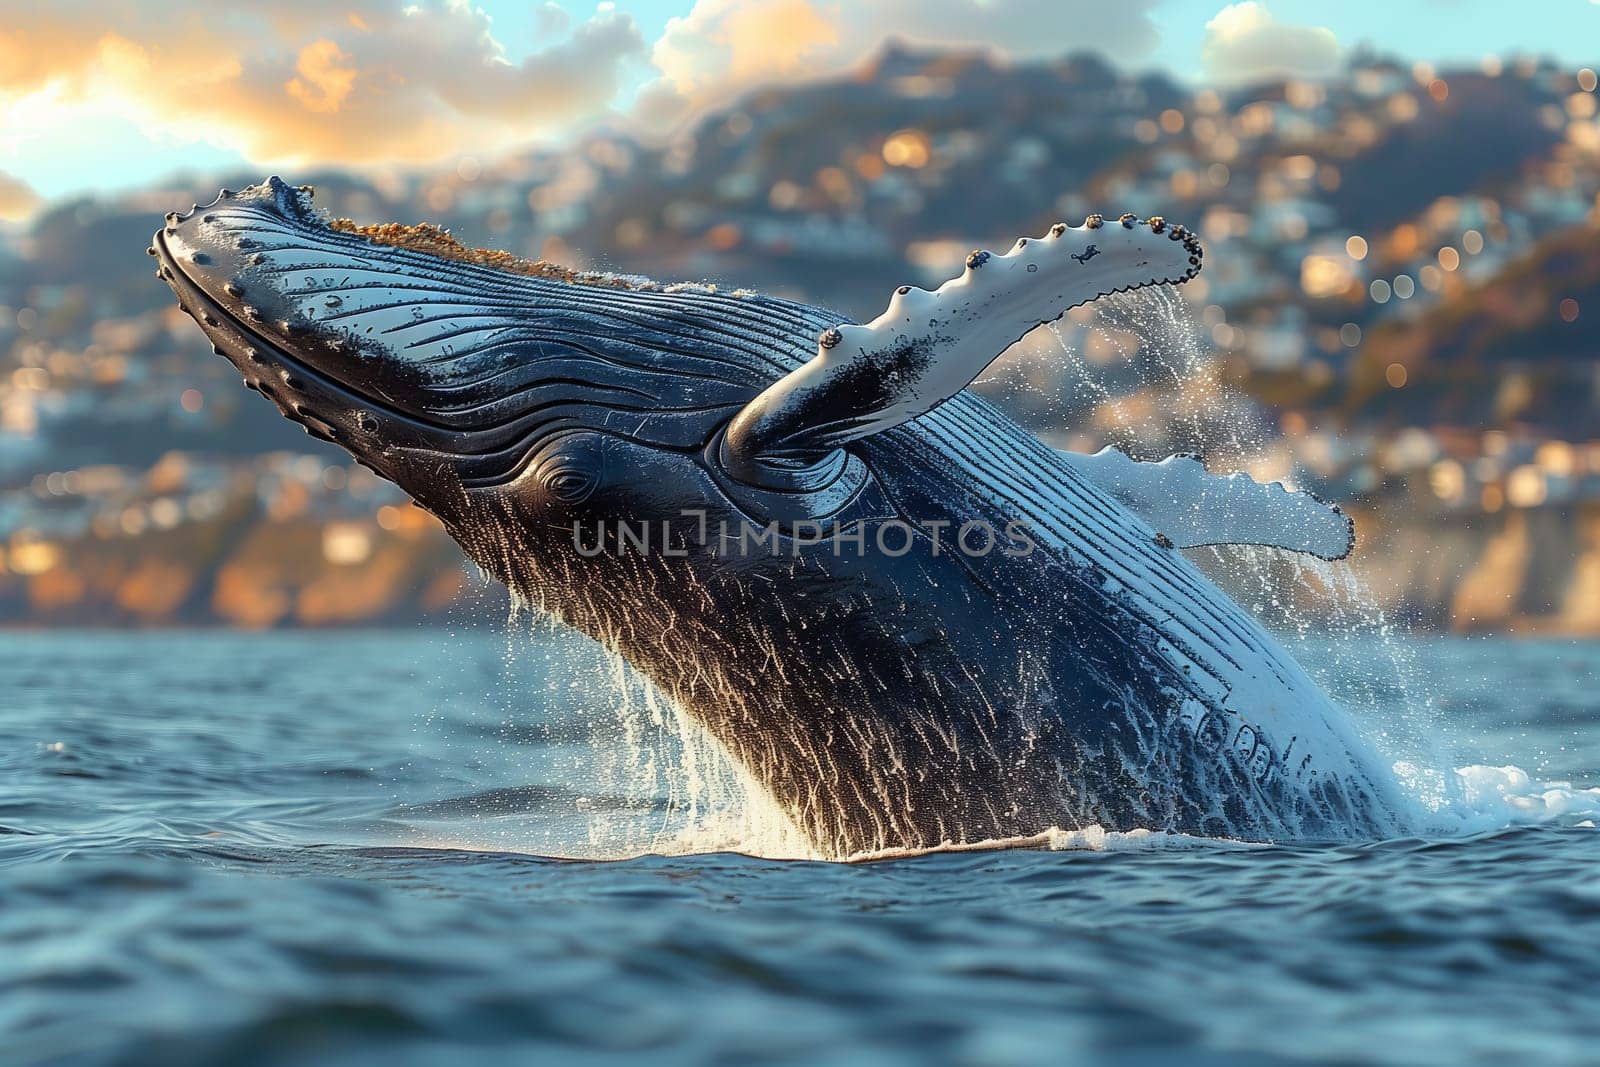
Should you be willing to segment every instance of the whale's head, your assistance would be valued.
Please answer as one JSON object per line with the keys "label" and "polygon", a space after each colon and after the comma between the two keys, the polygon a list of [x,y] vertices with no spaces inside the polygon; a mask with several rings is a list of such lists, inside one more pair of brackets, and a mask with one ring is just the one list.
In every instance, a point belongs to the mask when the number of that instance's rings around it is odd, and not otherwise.
{"label": "whale's head", "polygon": [[885,429],[913,420],[960,390],[1013,339],[1085,299],[1141,285],[1187,280],[1199,267],[1199,245],[1181,228],[1131,217],[1059,227],[1002,255],[975,252],[962,276],[933,292],[903,286],[880,318],[862,326],[801,304],[697,285],[665,286],[636,278],[575,271],[463,247],[433,227],[362,227],[326,218],[311,205],[310,191],[273,179],[167,219],[151,245],[160,275],[245,382],[314,436],[333,441],[437,515],[476,560],[510,585],[547,603],[567,593],[589,557],[574,554],[581,538],[609,525],[679,519],[677,536],[697,550],[730,522],[829,521],[872,495],[872,474],[857,445]]}
{"label": "whale's head", "polygon": [[509,507],[532,529],[565,519],[651,508],[656,500],[690,506],[707,495],[696,486],[697,454],[715,430],[791,364],[780,330],[758,338],[734,297],[647,288],[638,280],[583,274],[467,250],[432,228],[375,227],[365,232],[315,211],[309,190],[272,179],[183,214],[173,213],[152,242],[159,273],[245,382],[313,436],[338,443],[358,461],[397,484],[467,542],[487,528],[504,529]]}

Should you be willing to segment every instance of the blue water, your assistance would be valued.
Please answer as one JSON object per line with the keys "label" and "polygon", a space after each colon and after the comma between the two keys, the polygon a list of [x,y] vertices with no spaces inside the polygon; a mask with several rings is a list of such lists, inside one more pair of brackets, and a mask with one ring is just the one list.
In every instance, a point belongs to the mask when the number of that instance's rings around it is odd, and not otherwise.
{"label": "blue water", "polygon": [[685,784],[659,708],[622,712],[602,670],[551,636],[419,633],[0,635],[0,1064],[574,1062],[1036,1063],[1045,1062],[1595,1062],[1600,1034],[1600,840],[1582,809],[1600,776],[1600,646],[1554,642],[1432,640],[1416,643],[1408,689],[1356,677],[1363,654],[1321,663],[1331,682],[1364,694],[1363,723],[1395,745],[1382,723],[1425,696],[1437,710],[1436,747],[1456,766],[1513,764],[1528,773],[1475,772],[1514,795],[1476,797],[1447,833],[1353,847],[1266,847],[1122,837],[1070,841],[1068,850],[943,854],[850,865],[709,853],[602,861],[549,859],[741,840],[724,770]]}

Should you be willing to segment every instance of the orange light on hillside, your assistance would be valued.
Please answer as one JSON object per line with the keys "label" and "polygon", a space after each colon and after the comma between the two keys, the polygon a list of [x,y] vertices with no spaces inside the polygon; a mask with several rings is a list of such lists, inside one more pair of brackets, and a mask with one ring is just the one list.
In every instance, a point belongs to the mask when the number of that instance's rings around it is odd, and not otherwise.
{"label": "orange light on hillside", "polygon": [[363,563],[370,557],[372,550],[371,534],[363,525],[352,522],[334,522],[324,528],[322,536],[322,548],[324,557],[328,562],[337,566],[348,566]]}
{"label": "orange light on hillside", "polygon": [[1333,255],[1314,255],[1303,257],[1301,268],[1301,286],[1306,295],[1314,299],[1323,299],[1342,294],[1349,288],[1353,278],[1347,261]]}
{"label": "orange light on hillside", "polygon": [[828,196],[837,203],[848,203],[855,197],[855,189],[849,174],[838,166],[827,166],[818,171],[816,175],[816,182]]}
{"label": "orange light on hillside", "polygon": [[925,134],[918,130],[904,129],[893,134],[885,141],[881,151],[884,162],[892,166],[916,169],[926,165],[930,158],[929,143]]}
{"label": "orange light on hillside", "polygon": [[1443,460],[1434,464],[1430,470],[1429,477],[1430,486],[1437,497],[1449,503],[1457,502],[1462,497],[1466,484],[1465,473],[1460,464],[1452,460]]}
{"label": "orange light on hillside", "polygon": [[1558,308],[1559,315],[1564,322],[1573,323],[1579,318],[1580,306],[1576,299],[1569,297],[1561,301]]}
{"label": "orange light on hillside", "polygon": [[1563,478],[1572,476],[1576,471],[1578,463],[1578,453],[1570,443],[1559,440],[1551,440],[1540,445],[1535,454],[1535,464],[1549,475]]}
{"label": "orange light on hillside", "polygon": [[1506,497],[1513,506],[1520,508],[1530,508],[1538,506],[1546,501],[1548,490],[1545,475],[1538,467],[1529,465],[1516,467],[1511,473],[1506,482]]}
{"label": "orange light on hillside", "polygon": [[722,223],[709,230],[706,235],[707,243],[714,249],[721,251],[729,250],[737,246],[741,239],[741,233],[738,226],[731,223]]}
{"label": "orange light on hillside", "polygon": [[62,552],[56,544],[46,541],[22,541],[13,543],[10,553],[10,569],[19,575],[30,576],[43,574],[55,568],[61,562]]}
{"label": "orange light on hillside", "polygon": [[1398,93],[1391,97],[1387,104],[1387,110],[1390,118],[1396,122],[1408,122],[1416,118],[1420,110],[1416,98],[1409,93]]}
{"label": "orange light on hillside", "polygon": [[1389,253],[1394,258],[1404,260],[1413,258],[1418,250],[1420,243],[1420,235],[1417,227],[1410,223],[1403,223],[1395,228],[1389,239]]}
{"label": "orange light on hillside", "polygon": [[1397,362],[1389,364],[1385,371],[1385,378],[1390,387],[1397,389],[1403,388],[1407,384],[1408,378],[1408,373],[1405,366]]}

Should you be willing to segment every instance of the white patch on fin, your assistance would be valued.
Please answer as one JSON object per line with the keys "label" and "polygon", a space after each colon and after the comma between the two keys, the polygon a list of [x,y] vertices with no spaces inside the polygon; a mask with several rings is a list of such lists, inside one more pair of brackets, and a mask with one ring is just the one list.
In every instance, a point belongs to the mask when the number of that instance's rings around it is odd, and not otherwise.
{"label": "white patch on fin", "polygon": [[1063,451],[1059,454],[1081,475],[1125,505],[1178,549],[1215,545],[1250,545],[1274,547],[1331,560],[1346,558],[1354,546],[1353,524],[1342,511],[1306,492],[1289,490],[1280,482],[1261,484],[1242,472],[1226,475],[1209,472],[1195,456],[1176,455],[1155,463],[1137,461],[1108,446],[1093,455]]}

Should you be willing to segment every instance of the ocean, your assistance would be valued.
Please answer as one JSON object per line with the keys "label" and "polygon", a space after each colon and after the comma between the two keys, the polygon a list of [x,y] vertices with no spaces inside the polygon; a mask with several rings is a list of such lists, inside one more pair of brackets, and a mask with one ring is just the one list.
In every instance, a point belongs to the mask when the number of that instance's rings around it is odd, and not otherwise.
{"label": "ocean", "polygon": [[516,622],[469,631],[4,633],[0,647],[0,1064],[189,1064],[551,1062],[922,1064],[1593,1062],[1600,1043],[1600,790],[1600,646],[1554,640],[1434,638],[1299,642],[1297,649],[1409,782],[1431,830],[1415,838],[1336,846],[1281,845],[1091,831],[1052,835],[1049,848],[934,853],[845,864],[816,860],[717,752],[614,665],[572,639]]}

